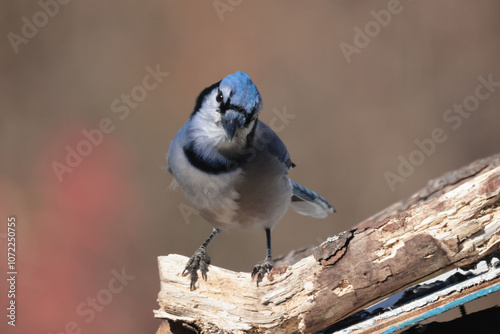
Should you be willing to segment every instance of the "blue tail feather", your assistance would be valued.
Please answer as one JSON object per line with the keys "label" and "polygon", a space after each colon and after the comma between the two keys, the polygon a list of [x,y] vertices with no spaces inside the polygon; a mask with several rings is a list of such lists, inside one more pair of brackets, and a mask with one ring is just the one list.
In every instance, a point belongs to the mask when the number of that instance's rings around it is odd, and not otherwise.
{"label": "blue tail feather", "polygon": [[297,212],[304,215],[308,215],[319,218],[323,218],[327,216],[327,214],[335,212],[335,210],[329,202],[323,197],[319,195],[313,191],[303,186],[292,181],[290,181],[292,186],[292,191],[293,193],[291,205]]}

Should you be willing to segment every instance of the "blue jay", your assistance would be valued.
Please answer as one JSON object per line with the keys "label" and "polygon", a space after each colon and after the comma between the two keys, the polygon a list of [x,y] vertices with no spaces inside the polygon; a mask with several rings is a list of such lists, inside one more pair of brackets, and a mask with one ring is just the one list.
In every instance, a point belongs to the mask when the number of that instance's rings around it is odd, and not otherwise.
{"label": "blue jay", "polygon": [[214,227],[212,233],[189,260],[182,274],[191,276],[190,288],[195,289],[199,270],[206,281],[210,258],[207,254],[206,247],[219,232],[233,227],[250,228],[261,228],[265,230],[267,241],[267,254],[265,260],[254,267],[251,276],[257,280],[257,286],[262,279],[273,267],[271,252],[271,231],[285,213],[289,205],[299,213],[319,218],[325,217],[335,210],[328,201],[314,192],[290,180],[287,173],[294,165],[284,144],[272,129],[257,118],[262,107],[262,100],[258,90],[248,75],[243,72],[236,72],[203,90],[197,98],[194,109],[185,125],[178,131],[170,145],[167,156],[168,170],[174,177],[173,185],[180,187],[192,206]]}

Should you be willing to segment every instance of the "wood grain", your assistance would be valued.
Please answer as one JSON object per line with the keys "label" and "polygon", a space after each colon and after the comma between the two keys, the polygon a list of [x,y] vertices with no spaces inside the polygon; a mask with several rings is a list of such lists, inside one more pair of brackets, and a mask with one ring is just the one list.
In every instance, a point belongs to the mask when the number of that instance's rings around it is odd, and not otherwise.
{"label": "wood grain", "polygon": [[234,272],[211,265],[207,281],[200,280],[195,291],[189,290],[189,279],[180,275],[189,258],[178,255],[159,257],[161,288],[158,299],[160,309],[155,312],[155,317],[167,320],[171,326],[162,325],[157,333],[312,333],[330,325],[371,304],[405,288],[457,267],[468,265],[500,250],[500,154],[478,161],[457,171],[448,173],[408,199],[400,202],[361,223],[354,229],[328,239],[317,247],[301,251],[277,261],[277,265],[257,289],[249,273]]}

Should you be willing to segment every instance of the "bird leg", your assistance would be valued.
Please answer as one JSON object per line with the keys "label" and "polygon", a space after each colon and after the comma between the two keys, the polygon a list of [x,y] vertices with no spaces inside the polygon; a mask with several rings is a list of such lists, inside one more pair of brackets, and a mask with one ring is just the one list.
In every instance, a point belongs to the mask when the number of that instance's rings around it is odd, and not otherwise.
{"label": "bird leg", "polygon": [[190,275],[191,282],[190,283],[190,290],[194,290],[196,289],[195,285],[198,279],[198,275],[197,271],[200,270],[203,279],[207,280],[208,267],[210,263],[211,258],[207,255],[206,248],[210,242],[219,232],[218,228],[214,228],[210,235],[207,239],[194,254],[187,263],[185,268],[182,273],[182,276]]}
{"label": "bird leg", "polygon": [[254,267],[251,275],[253,280],[253,278],[257,277],[256,278],[257,287],[265,275],[269,272],[270,272],[274,265],[271,253],[271,230],[266,228],[267,252],[266,259],[262,262],[258,264]]}

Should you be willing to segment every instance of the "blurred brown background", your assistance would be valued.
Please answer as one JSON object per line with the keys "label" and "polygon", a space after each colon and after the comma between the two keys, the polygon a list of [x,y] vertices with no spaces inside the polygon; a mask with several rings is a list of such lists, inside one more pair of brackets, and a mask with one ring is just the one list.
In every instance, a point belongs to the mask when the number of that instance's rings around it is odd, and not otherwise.
{"label": "blurred brown background", "polygon": [[[490,95],[473,106],[479,76],[500,83],[500,4],[496,1],[401,1],[399,5],[386,1],[340,1],[318,2],[280,1],[72,1],[64,4],[50,0],[1,3],[0,104],[0,208],[2,255],[5,251],[7,216],[16,215],[18,224],[17,325],[13,332],[60,333],[76,327],[84,333],[154,333],[159,323],[153,317],[159,285],[156,256],[174,253],[190,256],[210,232],[211,226],[194,214],[185,219],[180,210],[188,205],[180,190],[168,190],[172,177],[165,170],[165,158],[171,138],[187,119],[201,89],[240,69],[248,73],[258,87],[265,103],[260,119],[267,122],[284,110],[294,116],[279,132],[297,166],[291,173],[292,178],[325,196],[339,212],[321,221],[289,212],[273,231],[274,256],[320,242],[423,187],[429,179],[473,161],[500,151],[500,87],[480,88],[480,93]],[[209,249],[213,264],[234,270],[248,271],[266,255],[264,231],[243,232],[235,230],[218,236]],[[402,181],[390,187],[384,173],[398,173],[399,156],[408,160],[417,147],[414,141],[430,138],[435,128],[442,128],[446,136]],[[97,128],[104,119],[109,133],[94,136],[95,145],[85,146],[85,132]],[[155,89],[143,89],[147,69],[170,73],[159,77]],[[453,112],[453,122],[448,109],[467,100],[474,110],[466,117]],[[68,150],[79,149],[88,155],[71,160],[74,168],[65,163]],[[341,50],[348,44],[358,49],[347,57]],[[133,96],[128,106],[122,94]],[[122,281],[113,278],[123,270]],[[2,309],[7,303],[2,291]]]}

